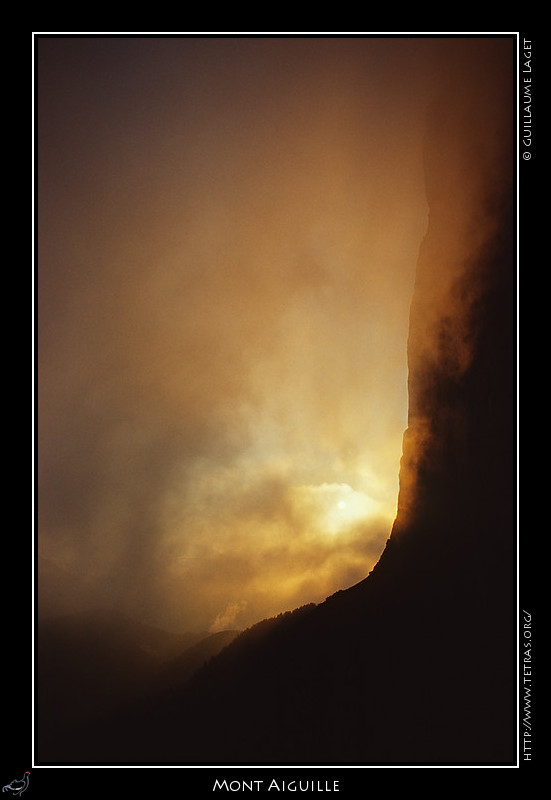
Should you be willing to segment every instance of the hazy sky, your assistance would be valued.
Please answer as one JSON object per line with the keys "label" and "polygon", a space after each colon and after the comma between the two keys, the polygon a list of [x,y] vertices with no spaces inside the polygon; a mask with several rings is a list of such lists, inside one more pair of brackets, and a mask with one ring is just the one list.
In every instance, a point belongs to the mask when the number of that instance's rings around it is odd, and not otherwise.
{"label": "hazy sky", "polygon": [[[39,554],[57,568],[58,589],[78,585],[68,612],[82,604],[114,606],[137,618],[176,629],[241,627],[306,602],[315,602],[362,579],[374,565],[389,534],[396,508],[402,438],[407,422],[407,333],[416,259],[428,223],[421,150],[434,78],[433,41],[413,38],[40,38],[36,57],[38,212],[37,305]],[[40,597],[46,607],[50,588],[44,580]]]}

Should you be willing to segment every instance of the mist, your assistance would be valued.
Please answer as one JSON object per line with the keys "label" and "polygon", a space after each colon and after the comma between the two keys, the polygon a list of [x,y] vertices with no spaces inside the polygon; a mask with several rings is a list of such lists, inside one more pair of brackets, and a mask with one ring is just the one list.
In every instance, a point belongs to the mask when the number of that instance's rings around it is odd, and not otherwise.
{"label": "mist", "polygon": [[[378,560],[396,515],[402,438],[408,423],[407,339],[417,260],[429,219],[423,162],[431,124],[449,124],[449,136],[460,135],[461,126],[434,113],[436,93],[471,64],[473,42],[424,38],[40,37],[37,44],[37,398],[39,610],[45,616],[96,606],[115,607],[136,618],[174,630],[242,628],[262,618],[325,597],[362,579]],[[452,324],[464,324],[470,299],[455,291],[473,249],[483,246],[489,199],[463,180],[459,163],[454,191],[473,212],[457,222],[457,236],[442,248],[459,247],[450,273],[429,276],[423,302],[427,360],[446,306]],[[480,163],[492,168],[497,121],[490,116]],[[450,358],[450,371],[466,368],[470,332],[465,332],[465,349]],[[453,292],[462,298],[457,313],[449,311]],[[475,245],[471,233],[473,217],[479,222]]]}

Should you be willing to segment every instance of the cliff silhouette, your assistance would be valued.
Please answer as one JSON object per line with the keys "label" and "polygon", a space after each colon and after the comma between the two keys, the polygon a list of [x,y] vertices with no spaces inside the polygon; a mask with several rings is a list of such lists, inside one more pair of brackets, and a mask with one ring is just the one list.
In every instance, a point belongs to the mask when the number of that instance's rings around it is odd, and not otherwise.
{"label": "cliff silhouette", "polygon": [[408,344],[409,413],[403,448],[397,515],[385,549],[375,568],[363,581],[325,600],[262,622],[237,637],[190,680],[163,688],[140,704],[53,741],[38,741],[38,763],[245,764],[515,764],[516,740],[516,230],[514,147],[514,39],[474,40],[468,60],[449,58],[428,116],[425,149],[426,190],[430,213],[427,232],[419,253]]}

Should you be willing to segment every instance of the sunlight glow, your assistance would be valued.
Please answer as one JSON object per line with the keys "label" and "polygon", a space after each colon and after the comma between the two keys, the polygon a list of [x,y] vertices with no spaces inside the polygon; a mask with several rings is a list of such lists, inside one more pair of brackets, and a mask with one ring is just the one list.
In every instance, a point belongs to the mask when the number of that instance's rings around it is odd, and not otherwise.
{"label": "sunlight glow", "polygon": [[306,516],[315,527],[319,534],[332,536],[345,534],[353,531],[363,523],[367,523],[370,519],[384,516],[384,511],[379,503],[363,491],[354,489],[346,483],[324,483],[320,485],[302,486],[295,489],[293,495],[293,504],[296,511],[302,516]]}

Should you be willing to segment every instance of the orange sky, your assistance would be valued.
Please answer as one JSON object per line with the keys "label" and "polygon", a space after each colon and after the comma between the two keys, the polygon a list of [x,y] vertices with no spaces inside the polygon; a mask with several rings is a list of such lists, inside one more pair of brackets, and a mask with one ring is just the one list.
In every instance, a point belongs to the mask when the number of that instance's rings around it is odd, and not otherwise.
{"label": "orange sky", "polygon": [[[407,423],[406,333],[418,252],[428,222],[421,154],[433,78],[431,43],[423,39],[317,38],[45,38],[37,44],[38,202],[38,553],[81,587],[67,612],[84,605],[112,605],[135,617],[174,629],[243,627],[265,617],[324,597],[363,578],[377,560],[390,531],[396,508],[402,436]],[[51,590],[45,581],[39,600],[48,614]]]}

